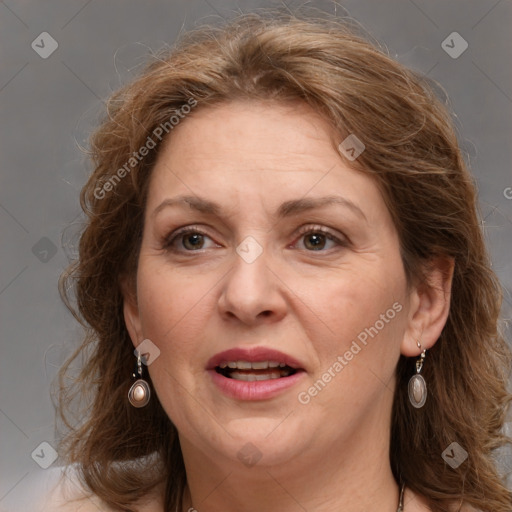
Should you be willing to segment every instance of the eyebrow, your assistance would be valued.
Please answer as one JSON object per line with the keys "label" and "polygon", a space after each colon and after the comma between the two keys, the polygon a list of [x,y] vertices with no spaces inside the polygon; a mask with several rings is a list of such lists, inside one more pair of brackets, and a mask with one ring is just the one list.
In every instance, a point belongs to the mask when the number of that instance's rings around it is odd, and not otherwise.
{"label": "eyebrow", "polygon": [[[282,203],[277,210],[276,217],[280,219],[292,216],[307,211],[332,205],[339,205],[349,209],[358,216],[368,222],[366,217],[362,210],[354,203],[348,199],[337,195],[329,195],[329,196],[310,198],[302,198],[294,200],[290,200]],[[155,208],[150,217],[155,217],[159,212],[168,207],[177,206],[184,206],[188,205],[190,208],[205,214],[222,217],[222,207],[216,203],[197,196],[189,195],[184,195],[173,198],[166,199]]]}

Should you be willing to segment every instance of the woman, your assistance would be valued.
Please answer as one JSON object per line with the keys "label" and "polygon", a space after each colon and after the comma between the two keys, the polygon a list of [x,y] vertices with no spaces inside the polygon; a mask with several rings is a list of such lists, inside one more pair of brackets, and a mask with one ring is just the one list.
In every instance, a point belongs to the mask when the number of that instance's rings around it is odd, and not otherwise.
{"label": "woman", "polygon": [[499,283],[491,270],[478,219],[475,188],[461,155],[450,117],[423,80],[362,38],[347,23],[274,15],[245,15],[222,28],[203,28],[185,35],[172,50],[159,56],[140,77],[110,98],[108,115],[91,140],[95,169],[80,197],[89,219],[81,237],[79,259],[61,278],[62,297],[74,279],[78,313],[88,333],[77,355],[87,355],[77,385],[85,404],[79,425],[65,413],[73,394],[62,379],[61,411],[71,430],[62,448],[97,505],[84,501],[84,510],[110,510],[193,511],[325,511],[511,511],[511,495],[493,463],[493,450],[508,440],[500,433],[511,396],[505,390],[512,356],[497,327],[501,296]]}

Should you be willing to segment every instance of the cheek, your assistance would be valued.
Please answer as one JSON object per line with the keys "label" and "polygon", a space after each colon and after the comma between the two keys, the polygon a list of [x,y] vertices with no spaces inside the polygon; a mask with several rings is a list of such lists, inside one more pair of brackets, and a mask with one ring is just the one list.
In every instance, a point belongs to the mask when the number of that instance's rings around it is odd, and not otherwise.
{"label": "cheek", "polygon": [[[139,309],[143,337],[151,340],[160,349],[160,355],[148,369],[157,395],[168,416],[177,424],[187,424],[183,404],[188,403],[198,375],[202,369],[203,360],[198,361],[197,357],[205,337],[205,327],[204,323],[211,313],[205,310],[208,306],[208,297],[207,292],[211,289],[203,279],[192,280],[183,278],[175,269],[168,269],[141,258],[139,265],[137,288]],[[193,361],[197,361],[197,365],[190,366]]]}
{"label": "cheek", "polygon": [[196,350],[195,341],[205,336],[204,324],[211,313],[211,301],[208,301],[208,292],[212,290],[214,283],[210,283],[207,278],[193,279],[181,275],[179,270],[168,268],[164,266],[152,264],[150,260],[146,261],[142,258],[139,263],[137,289],[142,330],[144,337],[148,338],[159,347],[161,354],[169,365],[174,366],[181,360],[190,359],[190,355]]}
{"label": "cheek", "polygon": [[379,319],[379,315],[383,313],[397,300],[403,296],[403,292],[396,281],[384,278],[385,272],[381,273],[379,281],[369,268],[360,272],[352,267],[346,273],[338,275],[337,279],[319,289],[317,294],[312,297],[316,309],[325,313],[330,322],[337,327],[348,325],[364,325],[374,322]]}
{"label": "cheek", "polygon": [[390,288],[384,287],[375,287],[371,279],[363,280],[361,276],[357,279],[347,279],[330,290],[317,305],[326,314],[322,319],[329,327],[329,336],[322,336],[318,330],[311,337],[318,360],[308,385],[303,387],[299,399],[301,404],[306,400],[310,400],[314,411],[321,415],[327,410],[338,419],[340,425],[346,425],[357,420],[357,415],[346,414],[352,410],[367,411],[372,405],[384,399],[381,405],[392,397],[394,372],[400,355],[400,346],[406,320],[406,311],[403,298],[397,291],[392,289],[393,283],[389,283]]}
{"label": "cheek", "polygon": [[368,365],[376,366],[375,361],[387,362],[392,367],[399,354],[399,349],[405,326],[405,281],[399,267],[394,270],[388,265],[385,272],[381,265],[375,267],[363,265],[358,268],[352,267],[329,282],[318,288],[317,293],[309,294],[311,302],[307,304],[315,315],[309,314],[311,330],[309,339],[317,339],[316,349],[323,366],[329,368],[338,355],[344,355],[348,350],[353,352],[347,354],[351,366]]}

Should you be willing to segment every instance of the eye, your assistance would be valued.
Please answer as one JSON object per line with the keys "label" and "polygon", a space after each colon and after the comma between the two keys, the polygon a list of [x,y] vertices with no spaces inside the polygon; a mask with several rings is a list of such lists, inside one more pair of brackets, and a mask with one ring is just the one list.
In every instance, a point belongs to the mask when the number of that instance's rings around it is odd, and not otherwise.
{"label": "eye", "polygon": [[337,246],[346,246],[347,242],[341,240],[329,230],[321,226],[305,226],[299,233],[304,241],[303,245],[307,251],[322,251],[330,242],[331,246],[326,248],[328,249]]}
{"label": "eye", "polygon": [[[211,239],[205,232],[196,227],[187,227],[177,231],[166,237],[161,248],[174,252],[193,252],[202,249],[206,249],[205,244],[206,239]],[[213,246],[218,246],[217,244],[213,244]]]}
{"label": "eye", "polygon": [[[173,252],[193,252],[214,247],[220,247],[218,244],[214,243],[207,233],[195,226],[190,226],[178,230],[170,234],[163,240],[162,249]],[[327,250],[337,246],[347,246],[347,240],[342,240],[329,230],[321,226],[306,226],[299,231],[300,239],[304,239],[303,246],[299,249],[304,249],[309,252],[313,251],[317,252]],[[207,240],[210,240],[211,244],[208,247]]]}

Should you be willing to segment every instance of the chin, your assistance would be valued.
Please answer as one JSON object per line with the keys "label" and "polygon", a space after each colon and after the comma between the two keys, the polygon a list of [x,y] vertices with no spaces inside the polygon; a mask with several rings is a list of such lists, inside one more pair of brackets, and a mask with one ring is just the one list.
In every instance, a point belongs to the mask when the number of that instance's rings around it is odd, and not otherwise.
{"label": "chin", "polygon": [[292,423],[291,418],[284,415],[279,418],[271,418],[253,417],[237,420],[226,425],[227,432],[223,431],[222,440],[217,437],[214,449],[220,451],[222,455],[235,462],[240,462],[249,467],[256,465],[260,467],[269,467],[284,464],[303,453],[309,443],[307,433]]}

